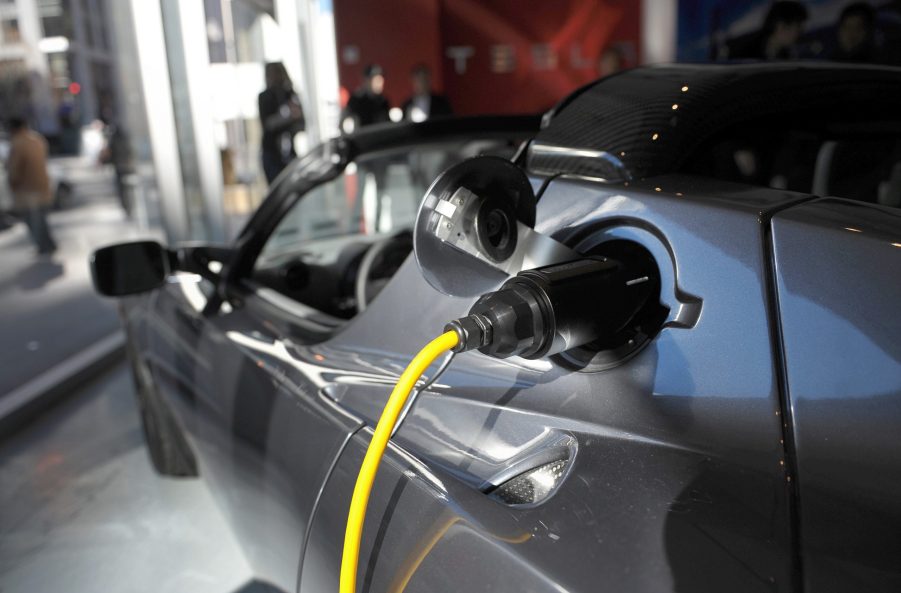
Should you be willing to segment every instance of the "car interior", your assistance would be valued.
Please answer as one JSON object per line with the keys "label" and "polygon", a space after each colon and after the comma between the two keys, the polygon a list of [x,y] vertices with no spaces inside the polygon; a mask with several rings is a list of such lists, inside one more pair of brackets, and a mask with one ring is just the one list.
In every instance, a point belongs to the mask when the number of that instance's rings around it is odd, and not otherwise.
{"label": "car interior", "polygon": [[761,120],[755,119],[733,127],[702,144],[683,165],[682,172],[710,177],[721,180],[808,193],[825,197],[838,197],[891,207],[901,207],[901,129],[898,122],[875,123],[871,122],[815,122],[799,117]]}
{"label": "car interior", "polygon": [[412,250],[412,230],[421,199],[431,182],[450,165],[474,156],[491,155],[512,158],[519,144],[513,141],[492,139],[444,142],[391,149],[362,155],[347,165],[340,175],[311,189],[288,211],[267,240],[254,266],[251,280],[318,311],[342,319],[349,319],[364,309],[398,270]]}

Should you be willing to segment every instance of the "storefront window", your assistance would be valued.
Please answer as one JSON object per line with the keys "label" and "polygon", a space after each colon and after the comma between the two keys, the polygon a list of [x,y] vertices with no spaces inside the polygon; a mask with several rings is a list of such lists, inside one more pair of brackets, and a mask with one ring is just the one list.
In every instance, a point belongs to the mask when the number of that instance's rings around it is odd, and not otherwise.
{"label": "storefront window", "polygon": [[228,217],[241,219],[256,207],[264,196],[266,189],[261,166],[260,151],[262,132],[257,110],[257,94],[264,90],[263,68],[265,63],[273,60],[274,35],[278,35],[277,25],[271,13],[253,2],[238,0],[227,2],[220,0],[205,0],[205,20],[210,60],[216,79],[225,82],[240,79],[255,82],[238,88],[231,86],[220,89],[220,94],[229,97],[220,103],[216,121],[224,174],[224,207]]}
{"label": "storefront window", "polygon": [[11,43],[16,43],[21,40],[19,31],[18,20],[14,18],[12,19],[4,19],[2,22],[2,38],[4,42]]}
{"label": "storefront window", "polygon": [[65,37],[70,39],[74,37],[71,16],[72,13],[70,0],[38,0],[38,11],[41,18],[43,31],[45,37]]}

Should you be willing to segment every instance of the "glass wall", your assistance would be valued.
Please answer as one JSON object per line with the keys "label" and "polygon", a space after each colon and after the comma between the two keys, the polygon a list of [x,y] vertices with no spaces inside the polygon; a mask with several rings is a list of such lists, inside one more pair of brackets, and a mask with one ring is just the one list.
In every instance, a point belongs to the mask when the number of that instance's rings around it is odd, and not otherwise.
{"label": "glass wall", "polygon": [[277,58],[266,48],[272,45],[271,37],[278,37],[278,29],[271,8],[260,3],[237,0],[204,0],[211,77],[214,82],[216,101],[214,126],[223,169],[223,204],[227,221],[232,235],[250,213],[260,203],[266,192],[259,151],[262,137],[262,131],[257,112],[257,94],[264,89],[264,63]]}

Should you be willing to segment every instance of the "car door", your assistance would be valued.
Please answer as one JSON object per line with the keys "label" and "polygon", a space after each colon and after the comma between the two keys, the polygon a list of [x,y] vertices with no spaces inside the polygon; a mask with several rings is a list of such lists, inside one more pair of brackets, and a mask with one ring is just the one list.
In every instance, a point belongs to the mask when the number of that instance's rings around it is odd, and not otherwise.
{"label": "car door", "polygon": [[[229,299],[220,306],[208,307],[211,299],[218,299],[216,287],[196,274],[179,273],[152,297],[141,323],[142,355],[152,372],[157,389],[173,409],[200,463],[200,471],[244,550],[255,577],[284,591],[295,591],[300,551],[315,496],[347,436],[356,428],[357,421],[319,395],[321,379],[315,364],[299,368],[291,364],[290,350],[297,344],[317,342],[334,331],[340,320],[286,299],[264,287],[232,286]],[[308,163],[301,161],[279,190],[261,209],[244,238],[282,216],[285,202],[320,182],[334,178],[332,159],[318,159],[314,152]]]}
{"label": "car door", "polygon": [[901,446],[898,436],[901,413],[901,210],[829,197],[778,214],[773,221],[773,240],[781,324],[801,499],[800,523],[805,591],[898,591],[901,587]]}
{"label": "car door", "polygon": [[[810,197],[793,193],[712,184],[677,176],[630,184],[628,190],[564,178],[553,179],[539,201],[538,229],[586,252],[600,253],[615,240],[638,243],[652,254],[660,271],[663,323],[642,348],[587,366],[564,360],[495,360],[475,352],[459,355],[434,388],[423,395],[388,448],[373,489],[364,528],[358,580],[363,591],[787,591],[795,589],[797,570],[793,554],[791,477],[786,468],[780,391],[772,347],[772,313],[767,296],[768,270],[764,241],[768,213]],[[466,313],[474,300],[443,296],[426,283],[414,261],[408,261],[378,299],[343,332],[318,348],[330,358],[381,371],[381,380],[337,381],[324,392],[367,425],[353,436],[324,487],[303,559],[300,592],[336,591],[345,520],[353,486],[373,426],[393,382],[410,357],[450,320]],[[316,353],[300,348],[297,354],[307,360]]]}
{"label": "car door", "polygon": [[180,275],[158,297],[151,325],[159,329],[153,335],[152,369],[158,387],[184,423],[200,463],[200,471],[243,548],[255,576],[285,591],[295,590],[298,558],[315,496],[346,436],[356,428],[357,421],[318,395],[320,379],[312,368],[296,369],[288,363],[293,344],[311,340],[309,327],[297,323],[293,314],[260,294],[248,293],[241,306],[213,316],[203,316],[186,294],[198,289],[194,279]]}
{"label": "car door", "polygon": [[[149,348],[144,354],[161,393],[175,410],[200,462],[200,469],[241,543],[256,577],[286,591],[295,590],[302,549],[318,491],[350,435],[363,423],[325,395],[325,388],[338,380],[383,380],[382,375],[365,369],[348,370],[347,360],[333,360],[317,346],[341,328],[353,311],[353,273],[369,246],[411,226],[423,190],[405,157],[412,147],[403,147],[360,157],[340,175],[321,175],[321,182],[285,207],[277,204],[278,197],[296,194],[291,173],[286,174],[274,202],[268,201],[238,244],[260,244],[247,275],[234,278],[224,288],[229,295],[220,306],[208,306],[219,295],[210,282],[194,274],[177,274],[155,297],[146,326]],[[416,151],[417,168],[432,162],[426,157],[459,158],[458,149],[469,150],[473,143],[466,139]],[[291,280],[289,271],[300,268],[311,272],[302,283]],[[312,354],[308,361],[297,355],[300,348]],[[507,140],[494,140],[488,144],[507,146]]]}

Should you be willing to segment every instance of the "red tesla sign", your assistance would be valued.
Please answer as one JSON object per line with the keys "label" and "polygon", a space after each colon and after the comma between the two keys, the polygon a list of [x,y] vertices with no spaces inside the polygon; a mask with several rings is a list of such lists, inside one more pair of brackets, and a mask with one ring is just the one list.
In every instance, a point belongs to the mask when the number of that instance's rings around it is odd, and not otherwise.
{"label": "red tesla sign", "polygon": [[411,93],[409,74],[412,67],[421,62],[431,67],[435,87],[449,97],[457,114],[532,112],[547,108],[573,89],[600,76],[607,69],[617,64],[627,67],[639,63],[640,2],[621,0],[565,0],[541,3],[508,0],[381,0],[372,3],[361,0],[335,0],[336,35],[339,51],[339,74],[342,87],[351,91],[360,83],[362,67],[370,63],[380,63],[386,72],[386,94],[393,106],[401,104]]}

